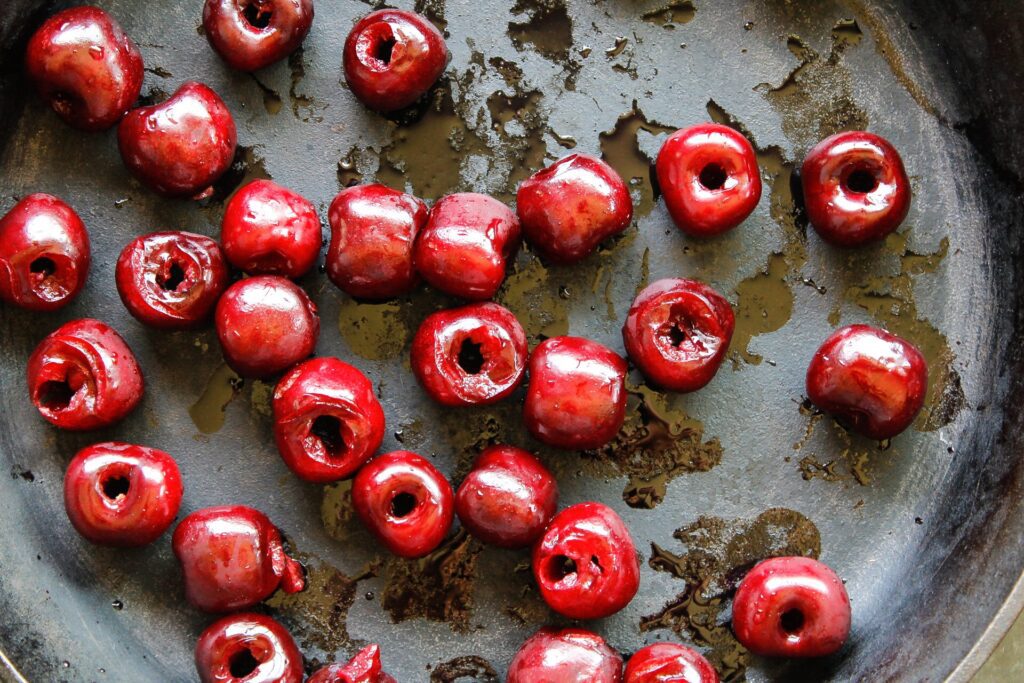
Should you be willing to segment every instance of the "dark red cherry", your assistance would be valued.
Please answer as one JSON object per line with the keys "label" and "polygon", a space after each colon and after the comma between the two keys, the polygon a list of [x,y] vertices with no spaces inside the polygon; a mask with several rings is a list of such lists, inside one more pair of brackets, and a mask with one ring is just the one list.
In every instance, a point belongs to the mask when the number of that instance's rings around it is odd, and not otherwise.
{"label": "dark red cherry", "polygon": [[317,261],[322,244],[322,233],[320,221],[315,208],[310,201],[298,194],[271,181],[260,179],[251,182],[236,192],[226,206],[222,222],[221,242],[228,261],[235,267],[249,274],[264,274],[298,278],[310,271]]}
{"label": "dark red cherry", "polygon": [[240,613],[224,617],[210,625],[201,635],[196,645],[195,654],[196,666],[201,683],[302,683],[304,673],[303,658],[291,635],[280,623],[265,615],[254,613]]}
{"label": "dark red cherry", "polygon": [[586,339],[566,336],[547,339],[534,349],[529,364],[529,382],[524,408],[524,423],[534,437],[550,445],[567,449],[584,450],[601,447],[615,437],[624,422],[626,401],[625,378],[628,368],[623,358],[603,345]]}
{"label": "dark red cherry", "polygon": [[624,683],[719,683],[719,677],[713,666],[700,654],[694,650],[679,644],[662,642],[652,644],[640,649],[630,657],[626,665]]}
{"label": "dark red cherry", "polygon": [[657,179],[669,212],[677,227],[689,236],[701,238],[711,237],[735,228],[752,213],[761,196],[762,186],[755,152],[747,139],[731,128],[716,124],[701,124],[676,131],[664,142],[656,161]]}
{"label": "dark red cherry", "polygon": [[521,548],[532,544],[543,532],[556,511],[558,494],[557,482],[550,472],[529,452],[512,446],[499,445],[486,448],[476,459],[471,470],[460,485],[455,498],[456,511],[463,526],[472,534],[486,543],[508,548]]}
{"label": "dark red cherry", "polygon": [[306,683],[397,683],[395,679],[382,670],[380,655],[380,647],[376,644],[371,644],[364,648],[346,663],[337,663],[325,666],[318,670],[308,679]]}
{"label": "dark red cherry", "polygon": [[138,98],[143,80],[143,59],[135,44],[110,15],[97,7],[81,6],[67,9],[52,16],[39,28],[29,41],[25,59],[27,73],[40,95],[65,122],[77,128],[89,131],[104,130],[118,123]]}
{"label": "dark red cherry", "polygon": [[312,354],[315,349],[319,334],[319,320],[316,307],[302,289],[288,279],[277,276],[258,276],[242,280],[230,286],[218,302],[215,314],[216,329],[226,362],[240,375],[248,377],[266,377],[284,371]]}
{"label": "dark red cherry", "polygon": [[851,624],[851,605],[842,581],[828,566],[814,559],[802,557],[779,557],[763,561],[754,567],[742,580],[734,598],[732,618],[733,630],[741,644],[753,653],[761,656],[801,658],[826,656],[839,650],[848,637]]}
{"label": "dark red cherry", "polygon": [[232,68],[244,71],[257,71],[287,56],[300,46],[311,26],[314,15],[313,0],[206,0],[203,12],[203,25],[205,34],[211,46]]}
{"label": "dark red cherry", "polygon": [[420,199],[378,184],[345,187],[334,199],[329,210],[331,237],[326,264],[328,277],[341,289],[353,297],[377,300],[393,298],[409,291],[420,281],[413,264],[413,249],[416,237],[427,221],[428,209]]}
{"label": "dark red cherry", "polygon": [[694,391],[706,385],[715,375],[727,352],[734,328],[734,314],[728,302],[711,287],[698,281],[686,279],[663,279],[649,285],[634,300],[622,330],[627,355],[651,382],[664,389],[680,392]]}
{"label": "dark red cherry", "polygon": [[27,377],[31,400],[44,418],[59,428],[76,431],[97,429],[115,424],[132,412],[142,398],[144,387],[143,377],[133,353],[119,334],[105,323],[91,319],[81,319],[66,323],[41,341],[28,360]]}
{"label": "dark red cherry", "polygon": [[118,129],[118,140],[121,156],[128,169],[143,182],[161,194],[176,197],[203,196],[209,192],[212,184],[232,165],[236,148],[236,127],[232,115],[220,97],[206,85],[196,82],[186,82],[168,99],[162,103],[133,110],[126,115]]}
{"label": "dark red cherry", "polygon": [[411,105],[433,85],[442,73],[447,62],[448,52],[443,36],[427,19],[415,13],[394,9],[384,9],[369,13],[357,22],[348,35],[344,48],[343,64],[346,82],[353,93],[364,105],[376,111],[389,112]]}
{"label": "dark red cherry", "polygon": [[600,503],[589,502],[573,505],[563,510],[554,517],[532,551],[532,569],[542,597],[553,610],[571,619],[600,619],[616,613],[630,602],[639,588],[639,562],[634,544],[625,524],[612,509]]}
{"label": "dark red cherry", "polygon": [[36,193],[23,198],[0,220],[0,299],[26,309],[38,311],[52,311],[64,306],[76,297],[85,285],[91,260],[89,235],[82,221],[73,209],[58,198],[48,194]]}
{"label": "dark red cherry", "polygon": [[804,203],[809,221],[823,239],[836,246],[852,247],[880,240],[897,229],[907,215],[911,201],[911,188],[901,157],[894,147],[882,137],[863,131],[849,131],[834,135],[820,142],[805,157],[801,170]]}
{"label": "dark red cherry", "polygon": [[167,530],[177,514],[182,496],[182,482],[176,462],[169,454],[156,449],[124,443],[108,442],[94,445],[79,451],[69,464],[64,476],[64,499],[66,512],[72,524],[80,534],[91,542],[104,545],[132,547],[145,545],[155,540]]}
{"label": "dark red cherry", "polygon": [[818,407],[854,431],[872,439],[882,440],[894,437],[909,427],[923,406],[927,388],[927,363],[918,349],[904,339],[880,329],[858,324],[837,329],[822,345],[813,357],[807,371],[806,384],[808,398]]}
{"label": "dark red cherry", "polygon": [[600,159],[586,154],[573,154],[536,173],[521,183],[517,193],[517,211],[525,238],[549,260],[558,263],[575,263],[593,252],[602,241],[625,230],[632,220],[633,206],[628,189],[616,170]]}
{"label": "dark red cherry", "polygon": [[592,632],[577,628],[556,629],[544,627],[524,642],[511,661],[506,679],[508,683],[622,683],[622,657],[605,643],[603,638]]}
{"label": "dark red cherry", "polygon": [[507,260],[515,253],[520,241],[520,226],[516,215],[506,206],[492,197],[474,193],[459,193],[443,197],[432,208],[427,224],[417,238],[414,254],[416,269],[430,285],[448,294],[471,300],[484,300],[492,298],[504,280]]}
{"label": "dark red cherry", "polygon": [[219,298],[228,284],[228,271],[221,249],[213,239],[193,233],[168,231],[152,233],[135,239],[124,248],[117,262],[115,273],[118,292],[129,313],[144,324],[158,328],[175,330],[195,328],[208,321]]}
{"label": "dark red cherry", "polygon": [[191,605],[208,612],[225,612],[250,608],[268,597],[279,588],[288,593],[300,592],[305,586],[303,567],[286,554],[279,531],[264,514],[250,507],[236,505],[205,508],[192,513],[179,523],[173,535],[172,548],[183,570],[186,597]]}
{"label": "dark red cherry", "polygon": [[352,500],[355,511],[367,528],[394,554],[408,558],[422,557],[436,548],[445,539],[453,520],[454,510],[453,495],[450,484],[440,472],[426,459],[410,451],[396,451],[376,457],[357,472],[352,488]]}

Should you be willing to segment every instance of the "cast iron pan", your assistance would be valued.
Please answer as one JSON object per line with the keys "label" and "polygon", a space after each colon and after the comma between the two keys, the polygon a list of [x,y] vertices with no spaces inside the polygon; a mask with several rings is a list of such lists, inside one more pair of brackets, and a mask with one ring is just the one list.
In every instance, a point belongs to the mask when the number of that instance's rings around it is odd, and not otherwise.
{"label": "cast iron pan", "polygon": [[[7,0],[0,7],[3,64],[0,211],[31,191],[55,192],[77,209],[91,231],[95,259],[87,289],[73,305],[51,316],[0,307],[0,500],[0,641],[11,677],[43,681],[193,681],[192,646],[210,617],[187,607],[167,537],[137,552],[91,547],[66,522],[60,495],[63,467],[80,447],[110,437],[159,447],[176,455],[187,485],[182,513],[213,504],[254,504],[276,521],[309,571],[309,589],[295,596],[273,596],[263,608],[290,627],[311,666],[350,655],[365,642],[380,642],[387,668],[402,681],[500,680],[518,644],[543,623],[560,623],[538,599],[524,554],[484,548],[459,533],[425,561],[391,559],[350,517],[346,485],[304,485],[283,466],[270,439],[267,383],[238,381],[225,369],[212,332],[165,334],[143,328],[127,315],[114,290],[113,261],[130,237],[157,229],[184,229],[217,236],[224,199],[246,179],[265,175],[312,198],[323,209],[343,184],[375,178],[432,200],[453,190],[482,190],[510,202],[519,179],[570,150],[600,153],[632,183],[637,225],[576,268],[553,268],[523,250],[498,299],[518,313],[533,340],[570,331],[621,349],[620,326],[633,295],[648,280],[681,275],[704,279],[729,296],[739,319],[730,361],[708,388],[687,396],[661,396],[633,374],[629,421],[614,445],[595,454],[541,449],[522,432],[519,396],[495,408],[449,411],[428,402],[407,369],[408,338],[428,312],[454,303],[425,288],[398,302],[364,306],[345,297],[318,272],[302,281],[320,308],[324,329],[317,352],[355,362],[377,382],[390,425],[384,449],[403,447],[429,454],[456,483],[482,445],[502,440],[536,449],[559,476],[563,505],[594,498],[613,505],[629,524],[644,558],[641,592],[625,611],[590,625],[626,654],[656,639],[682,640],[704,651],[727,680],[965,680],[992,647],[1021,601],[1014,586],[1024,566],[1021,449],[1021,259],[1024,119],[1017,94],[1024,61],[1024,8],[1000,0],[843,2],[660,0],[425,1],[414,6],[446,29],[452,60],[432,100],[395,122],[366,111],[346,90],[340,71],[341,45],[353,21],[371,8],[353,0],[320,1],[304,51],[253,76],[229,71],[198,32],[202,2],[100,1],[139,43],[148,66],[143,96],[157,100],[187,79],[204,80],[224,97],[237,118],[241,148],[234,171],[204,203],[162,200],[130,178],[119,160],[113,132],[87,136],[64,125],[29,92],[19,70],[25,38],[59,3]],[[834,326],[854,322],[878,323],[920,345],[930,362],[932,382],[925,410],[912,430],[884,445],[852,437],[804,403],[802,378],[811,353]],[[790,186],[801,156],[819,139],[845,128],[867,128],[895,142],[914,181],[914,207],[900,232],[876,247],[847,252],[828,248],[806,226]],[[820,556],[846,580],[854,610],[853,637],[841,653],[826,661],[798,666],[753,659],[729,635],[729,599],[739,576],[762,556],[796,553]],[[104,319],[125,335],[144,367],[148,390],[141,408],[117,428],[86,435],[58,433],[41,420],[27,400],[23,368],[33,345],[62,322],[85,315]],[[649,175],[650,161],[666,131],[712,118],[737,127],[755,142],[767,187],[761,205],[739,229],[709,243],[688,240],[672,226]]]}

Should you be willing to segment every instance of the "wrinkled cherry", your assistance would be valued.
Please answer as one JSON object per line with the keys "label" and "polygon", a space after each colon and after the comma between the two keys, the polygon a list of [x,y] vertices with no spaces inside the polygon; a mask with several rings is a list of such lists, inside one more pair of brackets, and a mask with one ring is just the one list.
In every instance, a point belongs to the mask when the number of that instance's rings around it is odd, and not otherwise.
{"label": "wrinkled cherry", "polygon": [[300,46],[311,26],[314,16],[313,0],[206,0],[203,12],[203,28],[210,45],[232,68],[249,72],[261,69],[287,56]]}
{"label": "wrinkled cherry", "polygon": [[603,638],[592,632],[577,628],[556,629],[544,627],[524,642],[511,661],[507,675],[507,683],[622,683],[622,657],[605,643]]}
{"label": "wrinkled cherry", "polygon": [[240,613],[221,618],[203,631],[196,645],[195,654],[196,666],[201,683],[302,683],[304,673],[303,658],[289,632],[278,622],[267,616],[254,613]]}
{"label": "wrinkled cherry", "polygon": [[346,663],[337,663],[325,666],[318,670],[308,679],[306,683],[397,683],[395,679],[383,671],[380,656],[380,647],[376,644],[371,644],[364,648]]}
{"label": "wrinkled cherry", "polygon": [[654,643],[639,650],[630,657],[626,665],[624,683],[719,683],[719,677],[713,666],[700,654],[694,650],[676,643]]}

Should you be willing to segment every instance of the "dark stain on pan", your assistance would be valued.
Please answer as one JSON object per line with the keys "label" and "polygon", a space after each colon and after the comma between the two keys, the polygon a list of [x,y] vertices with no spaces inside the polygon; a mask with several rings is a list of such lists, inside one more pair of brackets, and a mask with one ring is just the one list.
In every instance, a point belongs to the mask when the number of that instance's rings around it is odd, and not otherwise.
{"label": "dark stain on pan", "polygon": [[575,90],[575,83],[581,64],[569,56],[573,45],[572,34],[572,20],[564,0],[517,0],[510,13],[521,20],[508,22],[507,33],[516,49],[520,51],[531,48],[541,54],[547,59],[564,67],[565,75],[564,86],[566,90]]}
{"label": "dark stain on pan", "polygon": [[667,29],[673,29],[680,25],[686,24],[693,20],[696,14],[696,8],[692,0],[674,0],[666,5],[642,13],[641,18],[645,21],[661,26]]}
{"label": "dark stain on pan", "polygon": [[447,22],[445,18],[445,0],[416,0],[414,7],[414,11],[426,17],[448,38],[449,34],[447,30]]}
{"label": "dark stain on pan", "polygon": [[472,681],[480,683],[498,683],[499,677],[496,670],[488,661],[481,657],[473,655],[466,655],[451,659],[436,666],[430,675],[430,683],[455,683],[459,681]]}
{"label": "dark stain on pan", "polygon": [[652,136],[674,133],[676,127],[650,120],[642,111],[634,100],[633,107],[618,118],[612,128],[599,134],[602,158],[618,172],[628,185],[634,204],[634,213],[637,218],[648,214],[659,196],[655,179],[654,160],[642,152],[638,139],[641,131]]}

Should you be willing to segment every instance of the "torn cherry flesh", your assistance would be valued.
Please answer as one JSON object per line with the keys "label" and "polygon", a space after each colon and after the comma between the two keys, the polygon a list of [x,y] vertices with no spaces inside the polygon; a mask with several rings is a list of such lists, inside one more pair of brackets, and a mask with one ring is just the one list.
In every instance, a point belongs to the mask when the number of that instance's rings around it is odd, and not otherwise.
{"label": "torn cherry flesh", "polygon": [[310,29],[314,16],[313,0],[205,0],[202,21],[205,35],[210,44],[227,64],[237,70],[251,72],[264,68],[284,58],[299,48]]}
{"label": "torn cherry flesh", "polygon": [[597,634],[580,628],[554,629],[546,626],[526,640],[513,657],[507,675],[507,683],[622,683],[622,657]]}
{"label": "torn cherry flesh", "polygon": [[337,663],[324,666],[311,675],[306,683],[396,683],[395,679],[383,671],[380,656],[380,647],[376,644],[372,644],[365,647],[346,663]]}
{"label": "torn cherry flesh", "polygon": [[196,644],[195,653],[196,667],[201,683],[302,683],[304,675],[303,658],[291,635],[280,623],[265,615],[254,613],[240,613],[223,617],[205,629]]}

